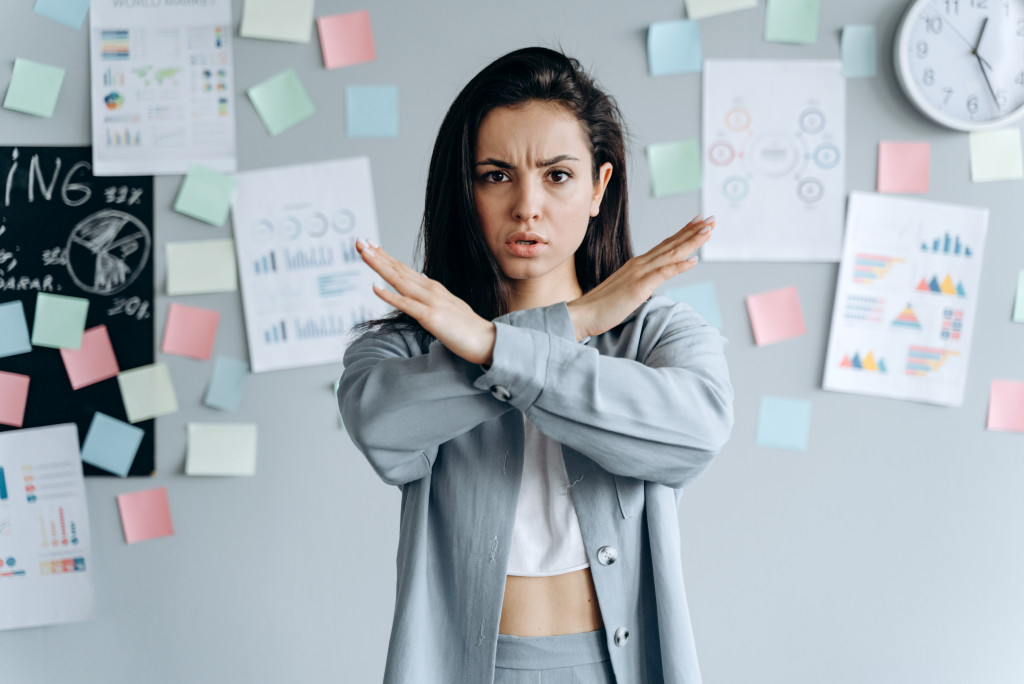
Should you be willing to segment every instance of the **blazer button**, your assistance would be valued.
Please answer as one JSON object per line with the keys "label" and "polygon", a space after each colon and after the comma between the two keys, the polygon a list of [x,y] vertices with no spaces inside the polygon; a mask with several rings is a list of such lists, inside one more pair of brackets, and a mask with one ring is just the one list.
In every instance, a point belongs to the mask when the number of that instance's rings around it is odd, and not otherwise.
{"label": "blazer button", "polygon": [[597,560],[603,565],[612,565],[617,559],[617,551],[615,547],[609,546],[601,546],[597,552]]}
{"label": "blazer button", "polygon": [[500,385],[495,385],[490,388],[492,395],[496,398],[502,401],[509,401],[512,396],[508,388]]}
{"label": "blazer button", "polygon": [[616,646],[620,647],[624,646],[627,642],[629,638],[629,631],[624,627],[619,627],[614,634],[614,642]]}

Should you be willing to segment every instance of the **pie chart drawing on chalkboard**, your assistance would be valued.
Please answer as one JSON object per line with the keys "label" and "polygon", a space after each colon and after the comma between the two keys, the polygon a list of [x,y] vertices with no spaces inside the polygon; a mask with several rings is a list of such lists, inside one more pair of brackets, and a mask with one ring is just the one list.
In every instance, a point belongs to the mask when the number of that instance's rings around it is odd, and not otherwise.
{"label": "pie chart drawing on chalkboard", "polygon": [[76,284],[84,291],[101,295],[112,295],[128,287],[143,270],[149,258],[151,246],[151,237],[148,228],[136,217],[118,210],[106,209],[90,215],[76,225],[69,236],[66,250],[68,271]]}

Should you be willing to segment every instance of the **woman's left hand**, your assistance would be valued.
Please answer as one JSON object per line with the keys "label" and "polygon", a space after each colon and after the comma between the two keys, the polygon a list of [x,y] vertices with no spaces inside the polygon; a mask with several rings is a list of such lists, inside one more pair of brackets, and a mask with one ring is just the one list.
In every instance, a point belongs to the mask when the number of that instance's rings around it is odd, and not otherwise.
{"label": "woman's left hand", "polygon": [[387,303],[409,315],[453,353],[471,363],[486,365],[491,363],[496,334],[494,324],[475,313],[465,301],[454,295],[438,282],[427,277],[387,254],[383,249],[360,240],[355,244],[365,263],[394,288],[395,292],[373,285],[374,293]]}

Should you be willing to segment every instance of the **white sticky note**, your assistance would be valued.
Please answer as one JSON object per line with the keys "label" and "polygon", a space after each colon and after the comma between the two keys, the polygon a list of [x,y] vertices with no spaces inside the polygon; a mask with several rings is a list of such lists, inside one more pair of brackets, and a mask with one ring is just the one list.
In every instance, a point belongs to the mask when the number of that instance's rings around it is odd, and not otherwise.
{"label": "white sticky note", "polygon": [[227,476],[251,476],[255,474],[257,446],[257,425],[248,423],[188,423],[188,450],[186,464],[186,475]]}
{"label": "white sticky note", "polygon": [[757,5],[757,0],[686,0],[685,4],[688,18],[695,20],[717,15],[745,9],[755,8]]}
{"label": "white sticky note", "polygon": [[973,182],[983,182],[1020,179],[1024,177],[1024,161],[1022,157],[1020,128],[1014,127],[992,131],[970,132],[971,177]]}
{"label": "white sticky note", "polygon": [[313,24],[314,0],[245,0],[239,35],[245,37],[305,43],[310,41]]}
{"label": "white sticky note", "polygon": [[238,285],[234,241],[230,239],[217,240],[180,241],[167,243],[167,295],[175,295],[237,291]]}

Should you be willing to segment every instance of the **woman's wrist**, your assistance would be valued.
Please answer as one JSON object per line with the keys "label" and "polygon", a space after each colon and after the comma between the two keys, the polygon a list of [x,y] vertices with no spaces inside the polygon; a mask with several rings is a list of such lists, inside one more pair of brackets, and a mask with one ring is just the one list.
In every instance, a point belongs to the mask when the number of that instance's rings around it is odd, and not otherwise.
{"label": "woman's wrist", "polygon": [[587,319],[587,307],[585,303],[581,303],[579,299],[567,302],[567,307],[574,329],[576,340],[580,341],[590,336],[586,321]]}

